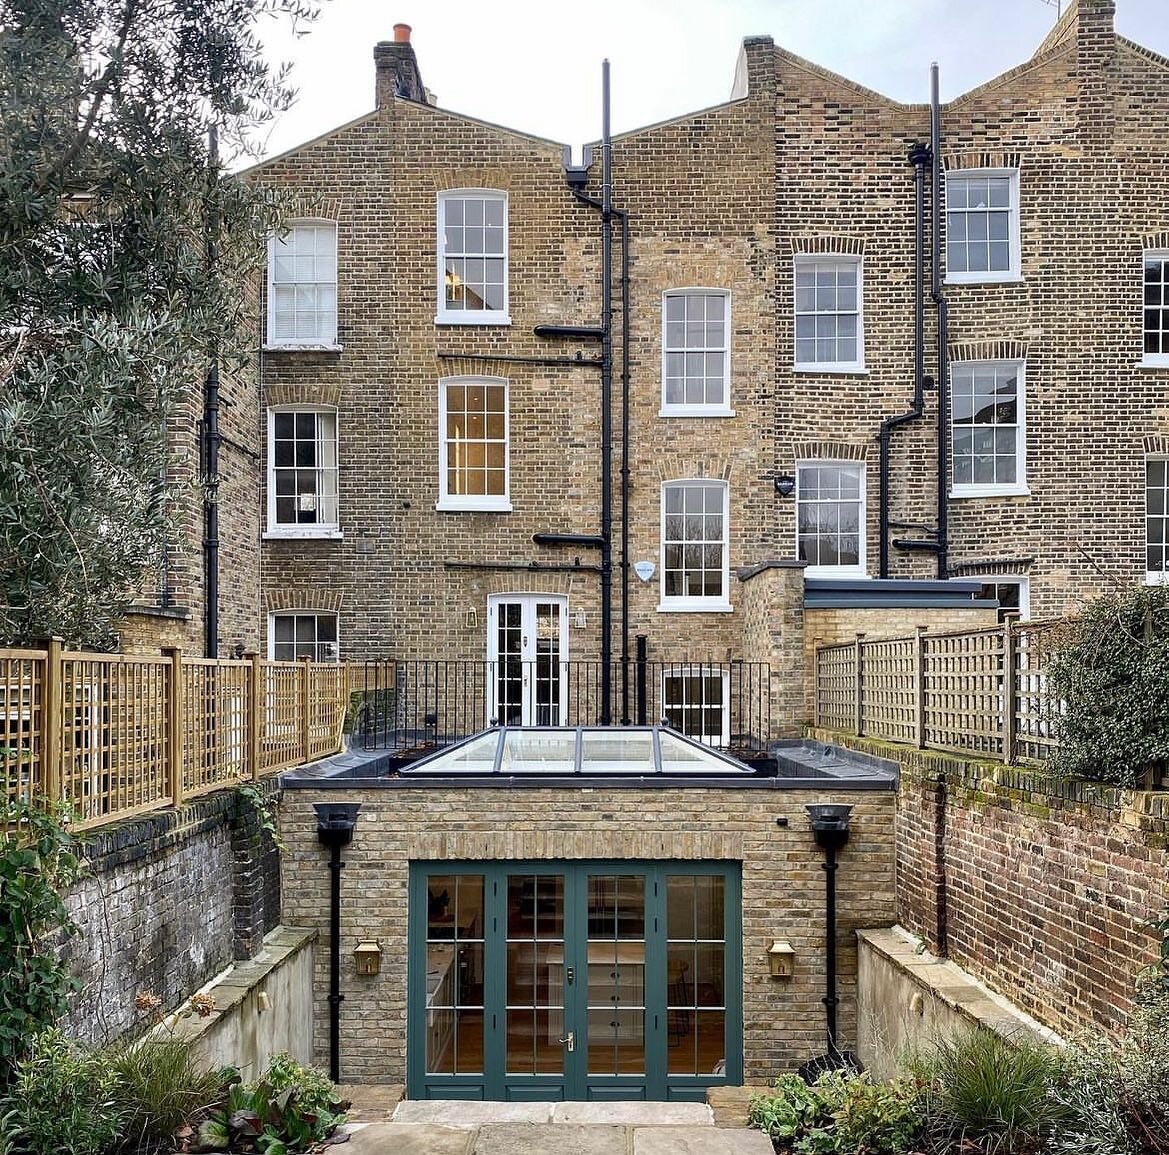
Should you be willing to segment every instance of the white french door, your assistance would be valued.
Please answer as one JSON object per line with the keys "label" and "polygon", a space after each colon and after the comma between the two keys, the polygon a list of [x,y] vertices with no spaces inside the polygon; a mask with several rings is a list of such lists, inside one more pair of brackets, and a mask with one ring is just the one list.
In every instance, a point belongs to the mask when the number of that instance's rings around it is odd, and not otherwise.
{"label": "white french door", "polygon": [[553,595],[497,595],[489,598],[487,655],[489,666],[488,723],[516,726],[557,726],[566,724],[568,668],[567,598]]}

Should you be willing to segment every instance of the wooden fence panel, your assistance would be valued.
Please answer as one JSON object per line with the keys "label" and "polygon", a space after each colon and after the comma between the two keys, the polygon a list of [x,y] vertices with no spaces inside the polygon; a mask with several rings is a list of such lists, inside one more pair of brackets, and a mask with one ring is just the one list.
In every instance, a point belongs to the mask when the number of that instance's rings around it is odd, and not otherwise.
{"label": "wooden fence panel", "polygon": [[82,828],[169,804],[172,800],[168,769],[169,659],[131,658],[119,655],[67,653],[60,662],[62,721],[61,783],[63,798],[73,807]]}
{"label": "wooden fence panel", "polygon": [[328,755],[340,747],[348,696],[348,669],[342,665],[316,664],[308,667],[307,673],[310,680],[308,698],[309,719],[308,726],[308,747],[305,761],[311,761]]}
{"label": "wooden fence panel", "polygon": [[1059,745],[1057,734],[1063,703],[1048,691],[1047,671],[1052,656],[1056,622],[1041,622],[1021,625],[1017,628],[1016,657],[1016,750],[1018,758],[1027,761],[1045,761]]}
{"label": "wooden fence panel", "polygon": [[818,725],[831,729],[846,731],[853,728],[855,719],[856,647],[850,643],[842,645],[821,646],[816,649],[815,690],[816,720]]}
{"label": "wooden fence panel", "polygon": [[32,651],[0,649],[0,789],[5,803],[25,801],[43,793],[44,787],[41,763],[43,734],[42,709],[47,652],[43,650]]}
{"label": "wooden fence panel", "polygon": [[925,743],[938,749],[977,753],[993,757],[1006,757],[1002,722],[1004,703],[1004,634],[1001,629],[924,636]]}
{"label": "wooden fence panel", "polygon": [[260,734],[260,774],[269,773],[294,764],[302,757],[302,726],[301,680],[305,663],[279,663],[266,661],[259,663],[261,679],[259,730]]}
{"label": "wooden fence panel", "polygon": [[244,661],[218,661],[203,659],[184,659],[182,666],[182,756],[184,796],[193,796],[238,783],[252,775],[249,759],[250,696],[248,682],[252,664]]}
{"label": "wooden fence panel", "polygon": [[862,711],[863,733],[867,736],[878,737],[900,742],[917,742],[916,644],[914,637],[884,640],[863,641],[860,646],[862,666]]}

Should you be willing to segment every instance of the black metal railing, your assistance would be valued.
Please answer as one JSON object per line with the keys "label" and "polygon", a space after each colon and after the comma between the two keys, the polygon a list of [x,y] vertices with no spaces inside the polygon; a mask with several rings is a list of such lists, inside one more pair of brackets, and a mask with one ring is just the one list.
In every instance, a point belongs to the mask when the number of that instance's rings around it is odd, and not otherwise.
{"label": "black metal railing", "polygon": [[[597,661],[558,661],[549,656],[528,660],[366,660],[363,680],[353,686],[358,698],[351,728],[354,745],[404,754],[437,749],[494,725],[581,726],[602,724],[602,664]],[[655,725],[661,723],[718,748],[752,753],[764,750],[773,738],[771,671],[766,663],[689,660],[613,662],[610,669],[610,718],[613,724]],[[623,717],[622,702],[629,703],[629,717]]]}

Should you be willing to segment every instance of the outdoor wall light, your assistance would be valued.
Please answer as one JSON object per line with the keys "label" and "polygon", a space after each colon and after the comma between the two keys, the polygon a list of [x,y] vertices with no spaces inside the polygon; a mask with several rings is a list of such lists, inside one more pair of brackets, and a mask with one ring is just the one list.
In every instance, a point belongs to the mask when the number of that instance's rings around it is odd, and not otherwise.
{"label": "outdoor wall light", "polygon": [[777,476],[774,480],[775,490],[781,497],[788,498],[794,493],[796,486],[796,481],[794,477],[788,474]]}
{"label": "outdoor wall light", "polygon": [[376,940],[360,941],[354,951],[354,956],[356,967],[356,973],[360,976],[374,976],[380,972],[381,948]]}
{"label": "outdoor wall light", "polygon": [[794,971],[794,957],[795,953],[791,943],[785,940],[774,940],[767,952],[771,978],[792,978]]}

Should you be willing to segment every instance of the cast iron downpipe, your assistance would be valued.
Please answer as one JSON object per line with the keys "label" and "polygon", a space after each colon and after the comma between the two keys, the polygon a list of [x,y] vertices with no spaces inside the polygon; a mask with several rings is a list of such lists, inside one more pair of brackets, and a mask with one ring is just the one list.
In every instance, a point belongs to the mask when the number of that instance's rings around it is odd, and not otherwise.
{"label": "cast iron downpipe", "polygon": [[[219,547],[218,501],[220,432],[219,358],[217,348],[213,348],[205,381],[202,429],[203,441],[204,534],[203,539],[205,582],[205,657],[212,660],[218,657]],[[217,127],[213,122],[208,131],[210,181],[206,254],[209,272],[214,276],[218,257],[218,238],[220,223],[218,203],[219,159]]]}
{"label": "cast iron downpipe", "polygon": [[315,803],[314,808],[317,815],[317,832],[319,841],[330,849],[330,992],[328,997],[329,1011],[329,1067],[331,1080],[335,1083],[340,1082],[339,1038],[340,1032],[340,1005],[344,997],[340,991],[340,909],[341,903],[340,880],[344,864],[341,858],[342,848],[351,842],[360,807],[359,803]]}
{"label": "cast iron downpipe", "polygon": [[944,581],[948,576],[948,492],[949,478],[948,455],[949,433],[948,416],[949,404],[948,349],[948,302],[941,289],[941,153],[939,79],[939,67],[935,62],[931,67],[930,98],[932,171],[931,175],[932,245],[931,298],[938,311],[937,328],[938,419],[937,436],[937,578]]}
{"label": "cast iron downpipe", "polygon": [[837,1016],[836,919],[836,876],[837,868],[836,853],[847,843],[849,836],[849,818],[852,806],[843,804],[810,804],[806,807],[817,844],[825,851],[825,860],[822,865],[826,878],[825,920],[826,924],[826,994],[822,1001],[826,1009],[827,1039],[828,1048],[826,1059],[830,1062],[842,1055],[837,1046]]}
{"label": "cast iron downpipe", "polygon": [[924,413],[924,183],[925,166],[930,163],[930,149],[919,142],[911,147],[908,158],[914,169],[915,219],[914,319],[914,394],[912,407],[904,413],[886,418],[881,422],[879,433],[879,578],[889,577],[890,441],[891,431],[895,428],[921,419]]}
{"label": "cast iron downpipe", "polygon": [[628,558],[629,459],[628,454],[629,407],[629,224],[627,211],[612,206],[612,180],[609,61],[605,60],[602,67],[602,195],[600,200],[586,194],[581,187],[587,182],[588,154],[582,168],[570,167],[566,148],[565,171],[571,191],[576,201],[602,212],[602,294],[601,325],[597,327],[577,325],[539,325],[534,330],[537,336],[583,340],[600,339],[602,352],[598,362],[601,376],[601,534],[536,533],[532,537],[536,544],[572,544],[599,547],[601,554],[600,574],[601,626],[601,725],[612,723],[612,368],[612,246],[614,217],[622,224],[622,453],[621,472],[622,484],[621,605],[622,720],[629,718]]}

